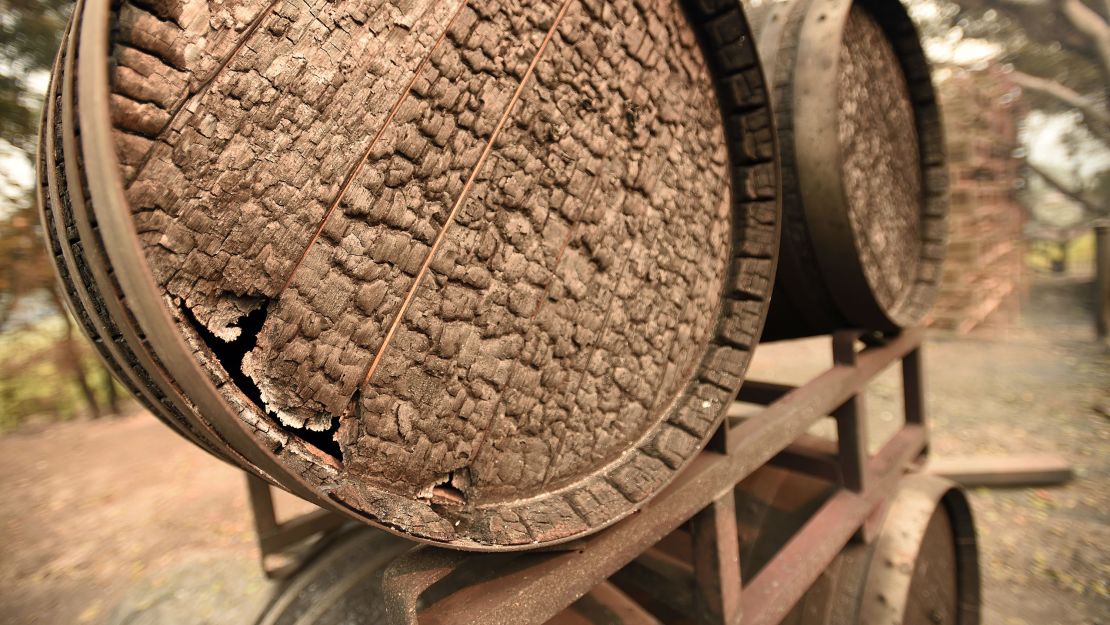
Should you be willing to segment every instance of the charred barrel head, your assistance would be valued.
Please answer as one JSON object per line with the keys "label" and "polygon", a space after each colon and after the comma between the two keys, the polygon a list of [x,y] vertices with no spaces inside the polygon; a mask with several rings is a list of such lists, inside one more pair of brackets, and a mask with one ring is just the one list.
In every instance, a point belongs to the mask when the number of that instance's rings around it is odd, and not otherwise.
{"label": "charred barrel head", "polygon": [[898,0],[789,0],[761,4],[753,18],[761,56],[771,82],[782,149],[784,226],[781,259],[774,300],[764,336],[767,340],[819,334],[846,327],[889,333],[921,322],[933,303],[945,247],[947,203],[942,128],[928,66],[913,23]]}
{"label": "charred barrel head", "polygon": [[146,407],[193,443],[306,499],[410,538],[473,550],[522,549],[565,541],[596,531],[631,513],[665,485],[709,440],[741,382],[768,308],[779,237],[778,154],[766,87],[746,19],[735,2],[534,1],[160,0],[149,2],[82,0],[77,6],[51,83],[39,161],[44,224],[69,305],[108,365]]}

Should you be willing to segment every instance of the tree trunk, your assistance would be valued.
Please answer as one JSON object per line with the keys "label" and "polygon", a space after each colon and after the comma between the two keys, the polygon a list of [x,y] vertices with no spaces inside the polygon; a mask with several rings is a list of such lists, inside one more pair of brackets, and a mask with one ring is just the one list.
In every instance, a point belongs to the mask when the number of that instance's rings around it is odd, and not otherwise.
{"label": "tree trunk", "polygon": [[1110,224],[1103,224],[1094,227],[1095,239],[1095,284],[1096,288],[1095,295],[1096,327],[1097,335],[1101,340],[1110,344]]}
{"label": "tree trunk", "polygon": [[56,307],[65,322],[65,332],[60,351],[65,361],[64,363],[59,363],[61,369],[69,369],[82,395],[93,418],[100,418],[101,410],[92,388],[88,382],[84,365],[74,337],[74,326],[73,321],[55,289],[50,289],[51,296]]}
{"label": "tree trunk", "polygon": [[1056,241],[1057,254],[1052,261],[1052,272],[1055,274],[1063,274],[1067,273],[1068,267],[1068,241],[1066,240]]}
{"label": "tree trunk", "polygon": [[115,380],[108,367],[100,366],[102,373],[104,382],[105,400],[108,410],[108,415],[117,415],[120,413],[119,400],[119,395]]}

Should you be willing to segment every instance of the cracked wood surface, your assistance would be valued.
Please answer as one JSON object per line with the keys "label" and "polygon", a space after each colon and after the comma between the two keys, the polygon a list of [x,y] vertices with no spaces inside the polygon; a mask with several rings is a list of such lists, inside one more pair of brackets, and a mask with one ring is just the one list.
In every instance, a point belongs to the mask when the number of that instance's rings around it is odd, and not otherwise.
{"label": "cracked wood surface", "polygon": [[734,2],[702,1],[683,9],[668,0],[275,1],[210,5],[206,2],[122,3],[114,15],[110,111],[125,191],[150,267],[188,344],[229,404],[278,458],[338,504],[399,532],[457,546],[534,544],[560,540],[609,524],[657,491],[702,446],[740,382],[760,330],[774,272],[777,226],[774,138],[762,82],[742,15]]}
{"label": "cracked wood surface", "polygon": [[465,199],[427,273],[421,278],[392,345],[360,393],[356,419],[344,420],[340,439],[350,451],[352,469],[369,459],[386,480],[406,479],[429,485],[458,470],[458,485],[479,498],[526,497],[545,487],[589,472],[615,458],[651,426],[687,380],[709,337],[728,257],[727,156],[707,72],[698,59],[694,37],[681,23],[665,23],[649,8],[621,3],[574,6],[557,30],[558,38],[537,65],[531,86],[516,105],[469,197]]}

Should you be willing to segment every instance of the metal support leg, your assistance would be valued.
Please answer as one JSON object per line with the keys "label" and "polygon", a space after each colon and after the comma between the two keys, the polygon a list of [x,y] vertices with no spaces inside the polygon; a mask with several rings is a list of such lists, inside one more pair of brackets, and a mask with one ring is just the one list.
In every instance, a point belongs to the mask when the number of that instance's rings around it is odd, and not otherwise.
{"label": "metal support leg", "polygon": [[[867,433],[865,419],[864,397],[857,392],[835,411],[833,415],[836,420],[840,462],[845,487],[855,492],[862,492],[865,488],[865,469],[868,457]],[[856,367],[858,363],[858,356],[855,350],[855,343],[861,334],[857,331],[841,331],[833,335],[833,352],[835,365],[842,366]]]}
{"label": "metal support leg", "polygon": [[731,489],[691,519],[695,581],[695,612],[698,625],[736,625],[740,620],[741,576],[739,558],[739,539],[736,521],[734,493]]}
{"label": "metal support leg", "polygon": [[272,485],[250,473],[246,474],[249,498],[257,534],[263,571],[271,579],[283,578],[293,572],[300,564],[290,554],[298,546],[313,538],[336,529],[347,522],[346,518],[336,513],[321,509],[306,513],[284,522],[278,522],[272,494]]}
{"label": "metal support leg", "polygon": [[924,389],[923,384],[923,373],[921,353],[922,347],[918,348],[906,354],[902,361],[902,369],[905,417],[906,423],[925,425]]}
{"label": "metal support leg", "polygon": [[273,535],[279,527],[274,506],[270,484],[247,472],[246,477],[248,489],[249,500],[251,507],[256,531],[259,541],[259,547],[263,548],[267,537]]}

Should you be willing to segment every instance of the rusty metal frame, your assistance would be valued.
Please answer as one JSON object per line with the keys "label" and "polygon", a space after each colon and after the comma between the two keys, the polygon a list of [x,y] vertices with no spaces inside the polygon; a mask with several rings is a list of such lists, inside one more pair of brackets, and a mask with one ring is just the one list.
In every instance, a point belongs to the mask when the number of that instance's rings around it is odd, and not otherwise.
{"label": "rusty metal frame", "polygon": [[[665,598],[704,625],[771,625],[781,620],[850,540],[873,541],[875,525],[903,475],[921,466],[928,444],[920,357],[923,330],[915,327],[884,343],[859,349],[861,333],[847,330],[832,335],[834,366],[800,387],[748,381],[736,399],[765,406],[751,417],[727,420],[715,437],[674,482],[632,516],[591,537],[538,552],[468,553],[419,544],[391,562],[383,573],[381,592],[392,625],[521,625],[544,623],[641,556],[667,535],[683,526],[689,527],[694,547],[693,571],[670,573],[675,583],[688,585]],[[837,483],[839,488],[765,567],[753,579],[741,581],[733,492],[736,484],[769,462]],[[901,363],[906,423],[874,454],[867,453],[865,408],[862,395],[870,381],[895,363]],[[252,500],[264,555],[285,549],[327,525],[326,516],[277,524],[266,483],[252,480]],[[838,443],[809,436],[806,431],[827,415],[837,420]]]}
{"label": "rusty metal frame", "polygon": [[265,575],[271,579],[284,579],[301,567],[295,551],[312,538],[328,534],[349,522],[348,518],[326,509],[318,509],[292,518],[286,521],[279,521],[273,498],[272,485],[253,474],[246,473],[248,495],[260,552],[260,562]]}

